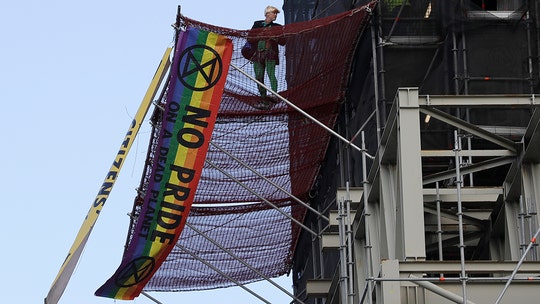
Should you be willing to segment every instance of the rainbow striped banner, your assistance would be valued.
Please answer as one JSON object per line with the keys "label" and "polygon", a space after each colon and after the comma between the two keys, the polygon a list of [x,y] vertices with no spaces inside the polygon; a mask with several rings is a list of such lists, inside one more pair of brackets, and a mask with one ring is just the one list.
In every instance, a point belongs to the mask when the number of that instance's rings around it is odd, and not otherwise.
{"label": "rainbow striped banner", "polygon": [[125,300],[131,300],[137,297],[174,247],[183,229],[192,204],[205,159],[220,103],[232,54],[232,42],[224,36],[192,28],[180,33],[173,62],[167,100],[162,118],[162,124],[148,188],[132,239],[124,255],[120,266],[110,279],[96,291],[94,295]]}

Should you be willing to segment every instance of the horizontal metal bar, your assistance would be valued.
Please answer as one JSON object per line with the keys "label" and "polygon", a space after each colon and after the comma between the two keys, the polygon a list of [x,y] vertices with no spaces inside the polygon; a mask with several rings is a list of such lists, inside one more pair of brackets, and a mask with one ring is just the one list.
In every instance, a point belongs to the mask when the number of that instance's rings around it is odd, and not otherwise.
{"label": "horizontal metal bar", "polygon": [[525,95],[517,94],[515,95],[458,95],[460,96],[452,95],[419,95],[419,106],[468,106],[472,107],[477,106],[525,106],[536,105],[536,95]]}
{"label": "horizontal metal bar", "polygon": [[[459,261],[452,262],[448,261],[408,261],[399,263],[399,271],[402,273],[459,273],[461,270],[461,265]],[[514,271],[517,262],[505,261],[489,261],[467,261],[465,265],[467,273],[510,273]],[[540,273],[540,262],[524,262],[520,267],[519,272],[524,273]]]}
{"label": "horizontal metal bar", "polygon": [[[489,157],[510,156],[514,156],[517,154],[508,150],[496,149],[498,150],[460,150],[460,156],[469,157]],[[455,157],[455,151],[451,150],[421,150],[421,157]]]}

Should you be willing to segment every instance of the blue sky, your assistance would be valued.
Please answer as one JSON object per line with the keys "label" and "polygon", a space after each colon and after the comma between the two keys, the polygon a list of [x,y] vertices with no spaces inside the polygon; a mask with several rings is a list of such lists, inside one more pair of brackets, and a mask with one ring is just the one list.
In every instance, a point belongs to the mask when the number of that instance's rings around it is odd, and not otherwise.
{"label": "blue sky", "polygon": [[[83,2],[60,0],[28,1],[4,1],[0,3],[0,100],[3,108],[0,112],[1,163],[0,192],[2,196],[3,218],[0,222],[2,267],[0,303],[42,303],[108,171],[163,53],[173,40],[172,24],[175,20],[178,4],[186,16],[208,23],[238,29],[249,29],[255,19],[262,19],[265,5],[281,7],[282,3],[256,0],[211,1],[103,1]],[[146,153],[149,125],[144,123],[139,138],[135,141],[118,180],[99,218],[80,261],[60,303],[114,303],[114,300],[93,296],[94,291],[106,281],[119,265],[129,223],[127,214],[131,209]],[[178,293],[150,293],[162,303],[211,303],[219,299],[219,303],[259,303],[258,299],[238,287],[204,292]],[[267,283],[247,285],[273,303],[290,303],[290,297]],[[275,280],[290,290],[291,279],[286,277]],[[155,303],[141,295],[137,300],[115,302]],[[277,21],[284,24],[282,13]]]}

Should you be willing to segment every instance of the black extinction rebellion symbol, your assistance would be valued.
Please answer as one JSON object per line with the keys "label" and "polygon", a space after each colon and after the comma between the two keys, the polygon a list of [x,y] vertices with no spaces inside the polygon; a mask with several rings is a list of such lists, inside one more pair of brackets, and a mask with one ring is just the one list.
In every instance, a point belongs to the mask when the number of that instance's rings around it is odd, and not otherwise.
{"label": "black extinction rebellion symbol", "polygon": [[[203,91],[207,90],[216,84],[220,78],[223,71],[223,65],[220,55],[214,49],[204,45],[194,45],[187,48],[181,53],[178,68],[178,78],[186,87],[195,91]],[[202,59],[198,59],[205,51],[209,51]],[[198,80],[198,76],[202,77],[203,81]],[[209,54],[212,56],[205,56]]]}
{"label": "black extinction rebellion symbol", "polygon": [[116,285],[122,287],[129,287],[137,284],[141,282],[151,275],[153,270],[155,266],[155,262],[154,258],[146,256],[142,256],[144,257],[139,257],[133,260],[129,263],[122,269],[118,275],[115,280]]}

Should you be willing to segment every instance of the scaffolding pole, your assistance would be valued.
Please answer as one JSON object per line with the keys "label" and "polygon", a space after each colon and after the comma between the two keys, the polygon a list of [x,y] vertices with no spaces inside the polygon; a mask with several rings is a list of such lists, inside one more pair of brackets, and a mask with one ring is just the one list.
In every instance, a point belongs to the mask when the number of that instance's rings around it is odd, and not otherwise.
{"label": "scaffolding pole", "polygon": [[[419,281],[412,281],[419,286],[429,290],[455,303],[472,304],[474,304],[474,302],[470,301],[465,297],[461,297],[457,295],[430,282],[422,280],[417,280]],[[410,275],[410,278],[417,278],[411,275]]]}
{"label": "scaffolding pole", "polygon": [[230,66],[232,67],[250,79],[266,89],[274,95],[284,102],[289,106],[294,109],[313,122],[318,125],[337,138],[358,151],[363,152],[359,147],[352,143],[352,141],[348,140],[333,130],[316,119],[285,98],[251,75],[235,65],[231,63]]}
{"label": "scaffolding pole", "polygon": [[499,304],[502,299],[503,298],[506,291],[516,275],[528,252],[533,246],[536,242],[537,238],[540,233],[540,226],[534,235],[531,239],[525,251],[522,255],[511,275],[500,294],[499,295],[495,303],[495,304]]}
{"label": "scaffolding pole", "polygon": [[154,298],[150,295],[147,293],[143,291],[140,293],[152,301],[157,304],[163,304],[163,303]]}
{"label": "scaffolding pole", "polygon": [[369,209],[369,205],[367,197],[369,185],[367,179],[367,168],[365,142],[365,132],[362,132],[361,136],[362,144],[362,170],[364,193],[363,198],[365,222],[365,243],[366,254],[365,263],[366,267],[367,293],[368,303],[371,304],[373,303],[372,294],[373,273],[372,268],[372,258],[370,232],[369,222],[370,216]]}
{"label": "scaffolding pole", "polygon": [[354,304],[354,294],[355,296],[354,287],[354,277],[353,272],[354,268],[353,245],[352,227],[351,218],[351,203],[349,183],[348,181],[346,184],[346,198],[345,202],[346,214],[346,233],[347,255],[348,277],[348,304]]}
{"label": "scaffolding pole", "polygon": [[183,246],[182,246],[177,243],[175,246],[176,247],[187,253],[195,259],[199,261],[205,265],[218,273],[229,280],[233,282],[239,287],[245,290],[249,293],[253,295],[263,302],[268,304],[272,304],[252,290],[247,287],[243,284],[236,280],[208,262],[204,260],[199,257],[194,253]]}
{"label": "scaffolding pole", "polygon": [[238,158],[212,141],[210,141],[210,144],[246,168],[269,183],[273,186],[287,195],[300,204],[308,209],[314,213],[319,217],[329,222],[329,218],[298,198],[288,191],[268,178],[261,174],[255,169],[248,164]]}
{"label": "scaffolding pole", "polygon": [[248,191],[253,194],[259,198],[268,205],[297,224],[316,237],[319,237],[319,234],[315,232],[293,217],[276,206],[260,195],[254,190],[250,188],[233,176],[219,167],[208,159],[206,159],[205,162],[231,179],[236,183],[244,188]]}
{"label": "scaffolding pole", "polygon": [[346,238],[345,217],[347,216],[344,210],[344,203],[341,198],[338,202],[338,220],[339,242],[340,270],[339,282],[340,290],[340,303],[343,304],[353,304],[348,302],[348,280],[347,269],[346,246]]}
{"label": "scaffolding pole", "polygon": [[[442,232],[443,234],[441,219],[441,203],[439,186],[439,182],[436,182],[436,198],[437,220],[437,229],[438,243],[438,247],[439,261],[443,261],[444,260],[443,253],[443,249]],[[444,277],[444,273],[440,273],[440,278]]]}
{"label": "scaffolding pole", "polygon": [[461,196],[462,177],[460,171],[460,167],[461,165],[459,152],[461,151],[461,143],[458,134],[457,130],[454,131],[455,149],[454,147],[455,155],[456,184],[457,204],[458,230],[459,232],[459,246],[461,269],[460,276],[460,280],[462,284],[462,291],[463,303],[466,303],[467,299],[467,281],[465,269],[465,250],[463,227],[463,216]]}
{"label": "scaffolding pole", "polygon": [[301,304],[305,303],[275,282],[272,279],[265,275],[260,271],[256,269],[232,252],[220,244],[192,225],[188,223],[185,223],[188,227],[200,235],[208,241],[222,250],[228,254],[243,265],[249,269],[253,271],[262,278],[296,301]]}

